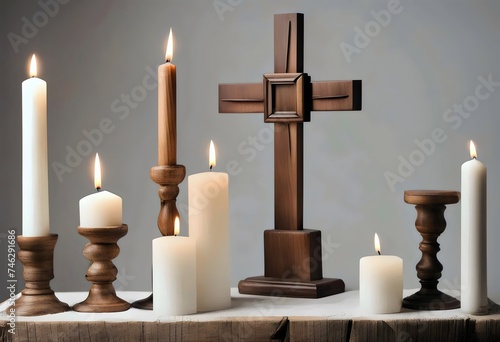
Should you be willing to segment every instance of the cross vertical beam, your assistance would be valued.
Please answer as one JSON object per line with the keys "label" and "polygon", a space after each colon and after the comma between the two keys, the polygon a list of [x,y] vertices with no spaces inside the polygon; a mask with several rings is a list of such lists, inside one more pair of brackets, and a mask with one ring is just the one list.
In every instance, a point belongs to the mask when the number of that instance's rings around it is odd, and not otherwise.
{"label": "cross vertical beam", "polygon": [[[303,122],[276,122],[274,129],[274,148],[275,200],[275,229],[284,230],[303,230]],[[285,14],[274,17],[274,73],[303,73],[303,50],[304,18],[303,14]]]}

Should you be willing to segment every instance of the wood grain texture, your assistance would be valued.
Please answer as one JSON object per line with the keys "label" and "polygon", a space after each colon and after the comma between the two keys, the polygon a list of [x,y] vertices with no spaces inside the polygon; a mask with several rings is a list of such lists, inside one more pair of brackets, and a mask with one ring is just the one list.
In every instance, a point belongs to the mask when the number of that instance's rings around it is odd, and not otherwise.
{"label": "wood grain texture", "polygon": [[274,15],[274,73],[303,73],[304,49],[304,15],[301,13],[290,13],[288,14],[278,14]]}
{"label": "wood grain texture", "polygon": [[311,94],[312,111],[342,111],[361,110],[362,84],[362,80],[356,80],[352,81],[346,80],[348,81],[327,81],[311,82]]}
{"label": "wood grain texture", "polygon": [[92,262],[87,271],[85,278],[92,283],[88,297],[84,301],[73,306],[73,310],[81,312],[115,312],[129,310],[130,304],[117,296],[114,288],[112,284],[115,280],[118,272],[116,266],[110,261],[118,256],[120,250],[117,244],[118,240],[127,234],[128,230],[128,226],[124,223],[122,226],[102,228],[92,228],[78,227],[78,233],[86,238],[91,242],[86,244],[83,253],[86,258]]}
{"label": "wood grain texture", "polygon": [[[34,237],[25,237],[21,235],[17,236],[17,241],[20,249],[18,253],[18,258],[23,266],[23,278],[26,282],[25,289],[21,292],[21,296],[15,301],[14,309],[17,316],[35,316],[58,313],[70,310],[68,305],[60,301],[55,295],[50,286],[50,281],[54,278],[53,267],[53,260],[54,250],[58,237],[57,233],[46,236]],[[5,313],[9,314],[10,308],[8,308]]]}
{"label": "wood grain texture", "polygon": [[246,84],[219,84],[219,113],[264,113],[264,98],[263,83],[248,83]]}
{"label": "wood grain texture", "polygon": [[460,302],[456,299],[438,290],[437,286],[442,274],[443,266],[437,258],[437,253],[441,250],[437,241],[438,237],[443,233],[446,227],[444,212],[446,208],[445,204],[457,203],[460,197],[460,193],[456,191],[414,190],[404,192],[404,201],[411,204],[416,204],[417,217],[415,223],[416,228],[423,238],[418,247],[422,253],[421,260],[416,264],[417,276],[420,280],[421,288],[419,291],[403,300],[403,306],[408,308],[422,310],[439,310],[452,309],[460,307]]}
{"label": "wood grain texture", "polygon": [[[332,316],[317,317],[313,315],[307,315],[298,307],[295,315],[285,316],[274,311],[273,303],[281,299],[277,297],[264,301],[260,298],[254,298],[256,315],[241,317],[219,317],[212,319],[197,319],[193,317],[177,317],[167,321],[127,321],[119,322],[108,320],[87,320],[83,314],[80,321],[75,322],[17,321],[15,336],[9,333],[8,320],[0,318],[0,341],[60,341],[65,342],[96,341],[251,341],[366,341],[470,341],[487,342],[500,340],[500,313],[498,305],[494,305],[493,309],[488,316],[458,315],[442,319],[432,312],[420,317],[406,318],[409,312],[392,315],[377,315],[377,317],[360,317],[350,314],[341,314],[332,307]],[[336,305],[323,302],[317,305]]]}

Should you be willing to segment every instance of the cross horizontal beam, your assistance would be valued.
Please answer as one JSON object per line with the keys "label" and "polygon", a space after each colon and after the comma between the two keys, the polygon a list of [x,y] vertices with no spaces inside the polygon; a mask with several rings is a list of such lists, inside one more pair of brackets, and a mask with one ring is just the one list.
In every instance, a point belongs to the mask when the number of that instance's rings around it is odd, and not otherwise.
{"label": "cross horizontal beam", "polygon": [[[346,80],[342,81],[320,81],[311,83],[311,98],[309,99],[312,111],[340,111],[361,110],[362,83],[361,80]],[[219,113],[264,113],[264,87],[263,83],[246,83],[244,84],[219,84]]]}

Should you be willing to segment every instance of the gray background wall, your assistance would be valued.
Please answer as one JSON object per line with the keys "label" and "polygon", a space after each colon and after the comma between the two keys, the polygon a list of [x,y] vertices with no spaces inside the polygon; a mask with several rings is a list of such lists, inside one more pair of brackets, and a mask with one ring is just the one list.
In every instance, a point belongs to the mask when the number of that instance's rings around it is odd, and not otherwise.
{"label": "gray background wall", "polygon": [[[21,82],[27,78],[27,68],[31,53],[38,53],[41,77],[48,82],[49,164],[62,163],[71,169],[59,177],[49,165],[51,231],[60,235],[55,254],[55,277],[51,286],[57,291],[87,291],[90,285],[83,278],[89,263],[81,253],[86,240],[75,232],[79,222],[78,200],[93,192],[92,167],[94,152],[101,154],[104,188],[123,197],[124,222],[129,224],[129,234],[120,241],[121,253],[115,262],[120,273],[115,288],[123,290],[149,290],[151,286],[151,240],[160,235],[155,223],[158,211],[157,187],[148,177],[149,168],[157,163],[157,83],[147,75],[163,61],[168,30],[172,26],[175,37],[174,61],[178,74],[178,162],[186,166],[189,174],[206,171],[208,142],[213,138],[218,148],[218,170],[222,172],[231,160],[240,163],[239,174],[230,176],[231,273],[233,286],[244,277],[263,274],[263,230],[273,226],[273,144],[269,140],[270,126],[265,124],[261,115],[219,116],[217,108],[217,84],[225,82],[260,82],[262,74],[273,71],[273,13],[301,12],[305,14],[305,70],[314,80],[363,79],[363,112],[314,113],[305,127],[304,227],[322,229],[324,244],[324,276],[343,278],[349,290],[358,289],[358,265],[360,257],[373,254],[373,233],[379,233],[384,253],[404,258],[404,287],[417,288],[415,265],[420,258],[420,237],[414,226],[416,211],[402,200],[404,189],[460,189],[460,165],[468,159],[468,139],[475,140],[480,158],[488,167],[488,244],[489,296],[500,301],[500,274],[497,270],[500,212],[497,208],[500,198],[498,149],[500,145],[499,124],[500,93],[498,84],[482,89],[478,100],[476,89],[482,78],[500,82],[500,3],[493,1],[400,1],[353,2],[349,1],[281,1],[217,0],[227,7],[216,10],[213,1],[69,1],[44,18],[42,4],[55,1],[3,1],[1,7],[1,58],[0,107],[2,159],[0,173],[1,280],[6,276],[6,231],[13,228],[21,234]],[[448,227],[439,240],[442,249],[438,256],[444,267],[440,288],[458,290],[460,285],[460,205],[450,205],[446,211]],[[88,140],[82,132],[97,129],[103,117],[110,119],[114,129],[71,166],[65,160],[69,150]],[[391,188],[385,178],[386,171],[397,175],[402,159],[418,164],[401,172],[399,181]],[[433,150],[422,151],[414,140],[429,142],[435,129],[443,135]],[[187,182],[182,183],[178,206],[187,207]],[[394,13],[381,26],[375,17],[392,7]],[[38,23],[37,33],[22,33],[25,22]],[[182,211],[182,235],[187,234],[188,226],[186,211]],[[18,46],[8,40],[15,34],[25,39]],[[357,51],[348,56],[340,48],[349,45]],[[359,31],[369,30],[371,37],[362,41]],[[458,116],[459,104],[471,115]],[[0,285],[2,298],[7,298],[6,285]],[[155,86],[151,91],[144,87],[143,80]],[[252,138],[256,138],[259,146],[250,146]],[[127,105],[123,96],[131,96]]]}

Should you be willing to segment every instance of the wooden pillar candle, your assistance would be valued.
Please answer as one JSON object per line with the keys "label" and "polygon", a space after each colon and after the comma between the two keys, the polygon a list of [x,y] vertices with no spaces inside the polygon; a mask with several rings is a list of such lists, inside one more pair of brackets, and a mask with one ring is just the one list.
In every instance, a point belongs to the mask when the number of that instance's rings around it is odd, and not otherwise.
{"label": "wooden pillar candle", "polygon": [[[14,307],[16,316],[34,316],[59,313],[70,310],[68,305],[58,300],[50,286],[50,280],[54,278],[53,267],[53,258],[54,248],[58,238],[58,234],[52,234],[47,236],[31,237],[27,237],[21,235],[17,237],[19,248],[18,257],[24,268],[23,273],[23,278],[26,282],[25,289],[21,292],[21,296],[15,301]],[[9,307],[5,313],[10,314]]]}
{"label": "wooden pillar candle", "polygon": [[377,234],[375,234],[375,249],[379,255],[364,257],[360,259],[360,276],[359,285],[360,305],[363,311],[367,313],[395,313],[400,312],[402,304],[403,288],[403,260],[397,256],[385,255],[381,255],[380,243]]}
{"label": "wooden pillar candle", "polygon": [[462,174],[461,185],[462,197],[461,220],[461,310],[467,313],[477,315],[488,313],[487,282],[487,249],[486,236],[487,218],[486,214],[487,206],[486,184],[487,180],[487,170],[484,164],[477,160],[477,155],[474,143],[470,141],[470,153],[472,160],[465,162],[462,166]]}
{"label": "wooden pillar candle", "polygon": [[152,244],[153,256],[153,290],[154,300],[153,305],[155,314],[162,316],[183,315],[195,313],[197,312],[196,269],[196,246],[194,238],[178,236],[180,228],[179,218],[176,218],[174,232],[174,236],[165,236],[154,239]]}
{"label": "wooden pillar candle", "polygon": [[[211,171],[192,175],[188,177],[189,218],[190,236],[196,240],[197,270],[197,304],[199,312],[224,309],[230,307],[231,301],[230,293],[229,234],[229,209],[228,186],[228,173],[213,172]],[[215,165],[215,148],[211,142],[209,166],[211,170]]]}

